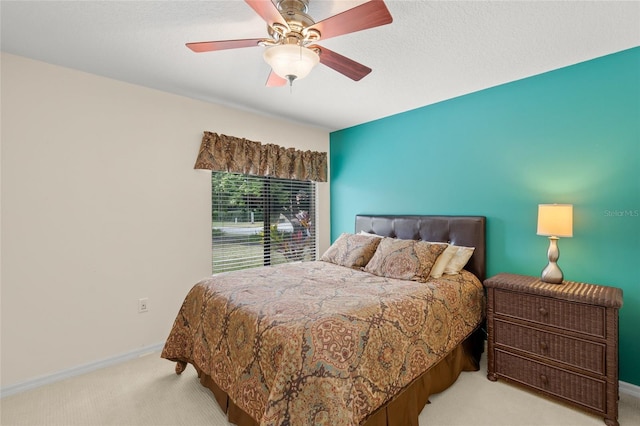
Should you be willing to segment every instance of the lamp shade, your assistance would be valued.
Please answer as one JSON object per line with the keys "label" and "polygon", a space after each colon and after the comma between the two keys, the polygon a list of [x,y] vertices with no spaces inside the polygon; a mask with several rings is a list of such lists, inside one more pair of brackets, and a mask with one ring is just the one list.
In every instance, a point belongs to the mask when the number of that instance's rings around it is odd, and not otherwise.
{"label": "lamp shade", "polygon": [[319,55],[311,49],[293,44],[286,44],[284,45],[278,45],[268,48],[264,53],[264,59],[270,65],[272,69],[277,75],[290,81],[294,79],[301,79],[307,76],[310,72],[319,62]]}
{"label": "lamp shade", "polygon": [[573,205],[569,204],[540,204],[538,207],[537,235],[560,237],[573,237]]}

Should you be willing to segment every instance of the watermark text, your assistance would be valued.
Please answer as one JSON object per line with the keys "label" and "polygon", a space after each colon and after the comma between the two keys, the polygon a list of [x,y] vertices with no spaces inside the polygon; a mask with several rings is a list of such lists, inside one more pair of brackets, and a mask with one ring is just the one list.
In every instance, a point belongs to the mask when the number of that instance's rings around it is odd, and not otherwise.
{"label": "watermark text", "polygon": [[628,210],[620,210],[614,209],[616,210],[604,210],[604,216],[607,217],[640,217],[640,209]]}

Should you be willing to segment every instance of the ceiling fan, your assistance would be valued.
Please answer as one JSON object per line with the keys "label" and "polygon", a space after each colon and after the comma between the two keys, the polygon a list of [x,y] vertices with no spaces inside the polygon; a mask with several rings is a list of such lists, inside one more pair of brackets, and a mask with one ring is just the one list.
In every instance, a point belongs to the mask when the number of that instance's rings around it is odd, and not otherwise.
{"label": "ceiling fan", "polygon": [[307,13],[309,0],[277,0],[275,5],[271,0],[244,0],[248,5],[265,20],[268,26],[269,38],[260,38],[186,43],[186,46],[196,53],[257,46],[265,46],[264,59],[272,68],[266,83],[267,87],[282,86],[307,76],[314,66],[321,63],[357,82],[370,73],[372,69],[315,43],[321,40],[388,24],[393,20],[383,0],[372,0],[316,23]]}

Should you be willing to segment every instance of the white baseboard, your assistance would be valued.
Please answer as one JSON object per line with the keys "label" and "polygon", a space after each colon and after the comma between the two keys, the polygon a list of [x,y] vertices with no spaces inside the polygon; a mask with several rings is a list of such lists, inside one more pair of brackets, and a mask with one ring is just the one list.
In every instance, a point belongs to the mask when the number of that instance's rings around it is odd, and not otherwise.
{"label": "white baseboard", "polygon": [[622,394],[630,395],[636,398],[640,399],[640,386],[635,385],[625,382],[620,381],[619,384],[619,392]]}
{"label": "white baseboard", "polygon": [[109,358],[94,362],[89,363],[33,379],[0,389],[0,398],[2,398],[62,380],[114,365],[152,353],[160,351],[164,347],[164,342],[145,347]]}

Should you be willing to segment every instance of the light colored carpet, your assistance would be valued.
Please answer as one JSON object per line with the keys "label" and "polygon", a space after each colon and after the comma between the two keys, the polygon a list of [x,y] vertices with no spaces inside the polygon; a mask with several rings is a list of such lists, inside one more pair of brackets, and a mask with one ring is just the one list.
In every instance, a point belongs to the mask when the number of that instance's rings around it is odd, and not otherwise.
{"label": "light colored carpet", "polygon": [[[137,359],[4,398],[0,400],[1,424],[5,426],[31,425],[36,426],[193,426],[201,425],[220,426],[229,425],[210,392],[199,384],[195,371],[190,365],[181,376],[174,375],[174,363],[159,358],[158,352]],[[457,425],[461,426],[472,425],[510,426],[529,425],[559,426],[563,425],[588,426],[604,426],[602,419],[573,409],[501,382],[491,382],[486,379],[485,353],[481,370],[473,373],[462,373],[459,379],[452,387],[440,394],[431,397],[432,403],[426,406],[420,416],[420,425]],[[620,403],[620,425],[640,425],[640,400],[623,394]]]}

